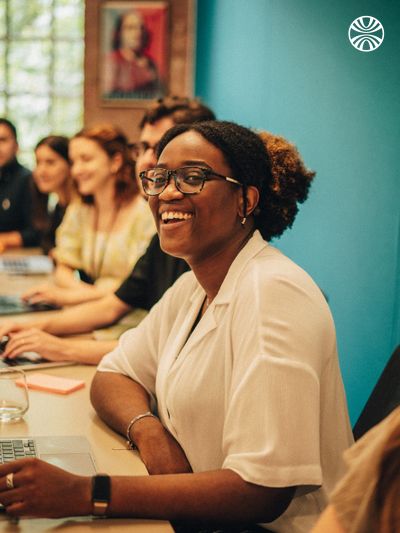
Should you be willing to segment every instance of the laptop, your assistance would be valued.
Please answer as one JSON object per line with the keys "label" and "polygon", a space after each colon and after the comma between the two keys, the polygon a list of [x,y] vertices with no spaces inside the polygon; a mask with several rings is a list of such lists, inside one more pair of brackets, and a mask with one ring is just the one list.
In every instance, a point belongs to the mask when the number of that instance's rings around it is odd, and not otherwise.
{"label": "laptop", "polygon": [[[96,467],[89,442],[84,436],[39,436],[37,437],[16,437],[0,438],[0,464],[27,457],[38,457],[44,461],[77,475],[91,476],[96,474]],[[0,503],[0,512],[5,512],[4,506]]]}
{"label": "laptop", "polygon": [[[18,459],[26,457],[38,457],[47,462],[74,474],[80,475],[93,476],[96,472],[96,467],[89,442],[84,436],[39,436],[35,437],[16,437],[0,438],[0,465]],[[0,504],[0,511],[4,511],[4,507]]]}
{"label": "laptop", "polygon": [[42,275],[51,274],[54,269],[54,263],[50,257],[43,255],[20,256],[9,255],[11,256],[0,257],[0,272],[13,275]]}
{"label": "laptop", "polygon": [[21,368],[24,370],[35,370],[39,369],[63,366],[68,366],[76,364],[74,361],[51,361],[44,359],[36,352],[29,351],[25,352],[13,359],[3,359],[2,355],[9,337],[5,336],[0,341],[0,369],[14,367]]}
{"label": "laptop", "polygon": [[32,304],[24,301],[20,296],[14,295],[0,295],[0,315],[9,315],[27,313],[44,311],[55,310],[61,309],[60,307],[53,304],[41,302]]}

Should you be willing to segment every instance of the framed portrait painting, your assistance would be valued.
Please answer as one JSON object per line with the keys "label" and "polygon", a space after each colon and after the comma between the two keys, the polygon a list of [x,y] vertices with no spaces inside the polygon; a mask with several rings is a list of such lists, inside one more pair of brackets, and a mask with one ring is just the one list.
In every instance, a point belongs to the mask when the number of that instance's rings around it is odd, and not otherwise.
{"label": "framed portrait painting", "polygon": [[112,0],[101,3],[100,20],[100,95],[102,100],[107,102],[138,100],[148,100],[164,96],[168,91],[170,53],[169,34],[169,5],[167,1],[117,1]]}

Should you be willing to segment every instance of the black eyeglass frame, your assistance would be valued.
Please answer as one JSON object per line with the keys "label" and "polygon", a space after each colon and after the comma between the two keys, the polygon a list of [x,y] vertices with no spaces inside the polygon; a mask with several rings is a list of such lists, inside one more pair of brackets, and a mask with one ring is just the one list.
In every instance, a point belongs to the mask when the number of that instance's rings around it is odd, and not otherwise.
{"label": "black eyeglass frame", "polygon": [[[243,184],[234,178],[217,173],[209,168],[199,167],[190,165],[192,166],[185,166],[170,170],[158,167],[157,169],[165,172],[166,177],[165,182],[161,190],[160,190],[155,193],[147,192],[143,180],[155,181],[147,176],[148,172],[156,170],[155,168],[150,169],[140,172],[139,176],[142,182],[143,188],[145,192],[148,196],[157,196],[163,192],[169,184],[171,177],[173,177],[175,186],[180,193],[188,195],[199,194],[203,189],[206,181],[213,181],[209,176],[214,176],[234,184],[244,187]],[[187,168],[199,170],[203,173],[203,177],[199,177],[202,181],[201,185],[198,191],[189,192],[185,191],[182,191],[178,184],[178,177],[177,172],[183,169],[187,169]]]}

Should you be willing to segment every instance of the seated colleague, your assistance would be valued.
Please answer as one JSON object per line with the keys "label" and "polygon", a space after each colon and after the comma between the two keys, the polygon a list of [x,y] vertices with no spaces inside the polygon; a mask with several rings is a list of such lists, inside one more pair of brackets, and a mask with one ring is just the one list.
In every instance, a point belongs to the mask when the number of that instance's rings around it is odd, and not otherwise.
{"label": "seated colleague", "polygon": [[[34,182],[37,188],[37,192],[34,196],[34,223],[41,231],[42,235],[40,245],[44,253],[48,254],[55,247],[55,232],[62,220],[67,206],[76,194],[72,181],[68,149],[69,140],[66,136],[50,135],[40,140],[35,148],[36,166],[33,173]],[[57,199],[55,205],[49,207],[49,194],[54,193]]]}
{"label": "seated colleague", "polygon": [[10,121],[4,118],[0,118],[0,252],[7,248],[37,246],[39,242],[40,234],[38,230],[34,228],[32,221],[32,185],[31,172],[20,164],[17,159],[18,145],[16,128]]}
{"label": "seated colleague", "polygon": [[[67,209],[63,220],[56,233],[56,246],[52,254],[57,264],[54,276],[56,287],[46,285],[33,288],[23,296],[33,302],[46,301],[61,305],[78,303],[98,298],[115,290],[127,275],[140,256],[144,253],[155,230],[149,207],[140,194],[134,174],[134,165],[125,135],[117,128],[111,125],[101,125],[82,130],[71,139],[69,145],[69,153],[72,165],[72,175],[77,184],[80,199],[71,203]],[[75,275],[76,269],[82,273],[84,281],[78,280]]]}
{"label": "seated colleague", "polygon": [[[91,387],[92,402],[101,418],[135,444],[151,476],[117,476],[111,478],[111,497],[105,515],[166,519],[189,523],[238,525],[258,522],[275,531],[308,532],[326,501],[326,495],[342,470],[341,454],[352,440],[337,355],[334,323],[322,292],[305,272],[267,242],[293,224],[297,202],[305,201],[313,174],[298,174],[295,183],[285,181],[277,186],[270,170],[268,155],[260,138],[254,132],[230,122],[209,122],[176,126],[167,132],[159,144],[157,167],[141,173],[164,251],[185,259],[193,269],[180,277],[137,328],[123,334],[118,348],[103,359]],[[91,478],[73,475],[38,460],[31,459],[0,466],[0,499],[10,515],[51,516],[91,514]],[[12,473],[15,488],[6,489],[6,475]],[[51,500],[41,497],[44,493],[52,495]],[[157,417],[149,413],[157,408]]]}
{"label": "seated colleague", "polygon": [[330,499],[330,504],[324,512],[313,530],[313,533],[394,533],[400,530],[400,408],[399,407],[380,423],[369,431],[348,450],[344,454],[348,469],[346,474],[336,487]]}
{"label": "seated colleague", "polygon": [[[112,325],[133,310],[140,308],[149,310],[182,273],[189,269],[187,263],[182,259],[165,254],[160,248],[158,235],[155,235],[145,253],[138,261],[132,271],[115,293],[107,295],[98,300],[79,305],[50,317],[22,323],[4,323],[0,328],[0,334],[4,335],[12,332],[13,338],[7,345],[6,355],[13,358],[29,347],[48,359],[63,360],[67,359],[96,365],[103,355],[115,347],[118,342],[107,340],[96,341],[87,339],[59,339],[43,332],[60,335],[91,332],[96,329]],[[155,149],[163,134],[172,126],[179,123],[190,123],[215,119],[214,113],[199,100],[182,97],[168,96],[151,104],[146,111],[140,123],[140,141],[135,145],[136,173],[152,167],[156,164]]]}

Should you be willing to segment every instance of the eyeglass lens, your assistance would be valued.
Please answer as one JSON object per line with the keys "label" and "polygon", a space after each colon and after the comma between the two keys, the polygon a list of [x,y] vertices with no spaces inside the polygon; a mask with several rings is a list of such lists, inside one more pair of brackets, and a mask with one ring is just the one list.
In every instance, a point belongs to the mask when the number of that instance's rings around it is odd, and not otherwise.
{"label": "eyeglass lens", "polygon": [[161,168],[153,169],[146,171],[142,180],[144,189],[147,194],[152,195],[160,194],[166,187],[170,177],[173,177],[176,187],[180,192],[188,194],[194,194],[199,192],[202,190],[206,176],[205,170],[197,167],[184,167],[171,171]]}

